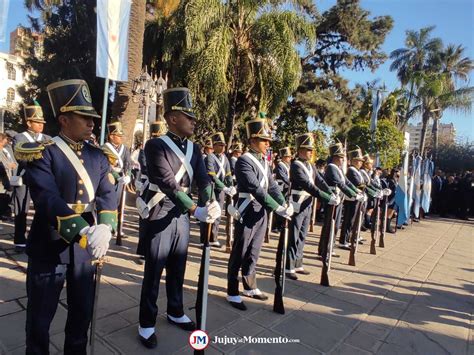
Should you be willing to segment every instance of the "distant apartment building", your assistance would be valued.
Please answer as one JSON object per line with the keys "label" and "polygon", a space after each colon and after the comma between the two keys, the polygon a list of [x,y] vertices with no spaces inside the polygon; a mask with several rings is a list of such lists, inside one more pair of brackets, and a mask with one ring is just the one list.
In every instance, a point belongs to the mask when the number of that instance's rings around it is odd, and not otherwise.
{"label": "distant apartment building", "polygon": [[24,84],[24,75],[20,66],[22,59],[17,56],[0,52],[0,107],[11,109],[21,104],[22,103],[22,99],[17,91],[17,87]]}
{"label": "distant apartment building", "polygon": [[[454,143],[456,136],[456,131],[453,123],[446,124],[440,123],[438,129],[438,135],[439,143],[444,144],[449,144]],[[423,124],[419,123],[416,125],[409,124],[407,130],[410,135],[409,146],[409,150],[415,149],[420,147],[421,137],[422,125]],[[431,146],[432,142],[432,133],[433,125],[429,124],[426,131],[426,136],[425,143],[427,147]]]}
{"label": "distant apartment building", "polygon": [[10,54],[18,56],[24,59],[30,54],[26,48],[32,45],[34,49],[34,53],[36,57],[41,57],[43,54],[43,35],[36,33],[31,33],[26,28],[18,27],[10,33]]}

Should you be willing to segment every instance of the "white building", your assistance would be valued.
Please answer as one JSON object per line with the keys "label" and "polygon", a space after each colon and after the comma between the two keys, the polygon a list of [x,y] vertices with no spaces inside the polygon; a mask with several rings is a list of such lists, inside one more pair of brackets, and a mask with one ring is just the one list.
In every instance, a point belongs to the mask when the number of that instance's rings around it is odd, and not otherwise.
{"label": "white building", "polygon": [[0,52],[0,107],[9,109],[13,109],[22,103],[22,99],[18,93],[17,88],[24,84],[24,77],[23,72],[20,67],[21,59],[17,56]]}
{"label": "white building", "polygon": [[[440,122],[438,129],[438,136],[439,142],[445,144],[449,144],[454,143],[456,135],[456,131],[453,123],[444,124]],[[410,133],[409,150],[419,149],[421,140],[422,123],[419,123],[416,125],[409,124],[407,128],[407,132]],[[431,121],[426,128],[425,146],[430,146],[432,143],[432,133],[433,125]]]}

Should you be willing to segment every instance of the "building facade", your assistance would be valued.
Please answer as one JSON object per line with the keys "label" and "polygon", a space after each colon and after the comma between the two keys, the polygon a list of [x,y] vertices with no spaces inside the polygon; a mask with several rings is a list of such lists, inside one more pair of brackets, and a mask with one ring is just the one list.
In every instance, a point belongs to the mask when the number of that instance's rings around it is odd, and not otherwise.
{"label": "building facade", "polygon": [[[438,139],[440,144],[451,144],[455,142],[456,135],[456,131],[453,123],[444,124],[440,122],[438,129]],[[421,140],[422,123],[419,123],[416,125],[409,124],[407,128],[407,132],[410,133],[409,150],[419,149]],[[429,148],[432,144],[432,133],[433,125],[434,124],[430,123],[427,128],[426,132],[425,145]]]}

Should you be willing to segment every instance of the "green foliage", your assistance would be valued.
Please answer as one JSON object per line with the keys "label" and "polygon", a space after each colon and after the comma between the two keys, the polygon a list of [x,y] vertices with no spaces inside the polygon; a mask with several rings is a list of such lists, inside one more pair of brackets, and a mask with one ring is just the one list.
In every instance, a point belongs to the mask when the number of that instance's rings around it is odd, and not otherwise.
{"label": "green foliage", "polygon": [[370,122],[361,122],[354,124],[347,134],[347,139],[349,143],[348,149],[352,149],[352,147],[358,146],[365,152],[375,155],[376,151],[380,153],[380,159],[382,167],[387,168],[391,168],[399,165],[401,153],[403,148],[403,134],[394,123],[388,120],[380,120],[377,125],[377,129],[375,133],[375,142],[372,141],[372,136],[370,130]]}
{"label": "green foliage", "polygon": [[[381,49],[386,36],[393,26],[393,20],[388,16],[375,17],[371,20],[369,12],[361,8],[359,0],[339,0],[337,4],[321,15],[315,16],[315,23],[317,40],[315,50],[302,59],[303,65],[303,73],[300,84],[283,110],[279,121],[289,128],[288,134],[292,134],[301,122],[305,122],[310,117],[333,128],[337,133],[344,133],[348,131],[362,104],[359,98],[359,88],[350,89],[347,81],[338,73],[342,70],[356,70],[369,69],[374,70],[385,60],[386,56]],[[279,128],[279,134],[283,134],[284,128]]]}
{"label": "green foliage", "polygon": [[443,144],[439,146],[438,153],[438,157],[435,163],[436,167],[444,171],[452,173],[456,173],[466,171],[474,171],[474,143],[470,142],[471,143],[467,143],[461,144]]}
{"label": "green foliage", "polygon": [[[64,0],[59,2],[53,1],[51,7],[46,7],[44,11],[51,12],[46,15],[40,11],[39,15],[44,19],[30,17],[31,27],[26,31],[35,31],[44,36],[44,42],[43,55],[37,55],[32,45],[25,48],[29,53],[21,69],[30,74],[26,78],[25,85],[19,88],[20,94],[27,105],[36,99],[42,107],[47,123],[45,127],[45,133],[55,133],[57,124],[52,112],[46,90],[47,86],[55,81],[67,79],[84,79],[88,83],[95,108],[100,112],[103,95],[104,79],[96,77],[95,55],[96,51],[96,18],[94,1]],[[38,9],[34,3],[33,8]]]}

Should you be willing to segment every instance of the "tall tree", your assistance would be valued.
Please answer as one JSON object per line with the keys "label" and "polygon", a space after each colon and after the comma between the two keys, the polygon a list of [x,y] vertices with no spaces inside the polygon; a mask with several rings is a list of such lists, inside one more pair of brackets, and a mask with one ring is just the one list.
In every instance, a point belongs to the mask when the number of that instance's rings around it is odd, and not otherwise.
{"label": "tall tree", "polygon": [[440,38],[432,38],[431,35],[435,27],[431,26],[423,28],[418,31],[410,30],[406,31],[405,47],[397,49],[391,52],[390,57],[393,61],[390,67],[390,71],[396,71],[403,88],[407,91],[407,104],[405,116],[401,122],[401,128],[404,130],[410,118],[410,113],[414,112],[411,107],[415,93],[414,73],[425,70],[429,66],[429,62],[431,57],[442,48],[442,42]]}
{"label": "tall tree", "polygon": [[25,85],[18,89],[25,103],[30,104],[35,100],[39,102],[43,108],[47,123],[45,129],[46,133],[56,133],[57,125],[51,110],[46,90],[47,85],[59,80],[70,79],[84,79],[89,85],[93,102],[97,111],[100,112],[103,95],[104,79],[96,77],[95,57],[96,49],[96,17],[95,10],[96,2],[92,0],[81,1],[77,0],[47,1],[34,1],[26,0],[25,4],[33,13],[29,16],[30,27],[26,29],[27,33],[36,32],[43,36],[43,55],[38,55],[32,41],[25,41],[22,45],[29,54],[24,61],[23,70],[27,73]]}
{"label": "tall tree", "polygon": [[[219,128],[221,121],[225,121],[225,134],[231,144],[235,130],[240,125],[252,106],[256,106],[258,111],[266,111],[270,117],[278,113],[287,98],[297,87],[301,74],[301,65],[296,45],[305,44],[308,51],[313,47],[315,37],[314,28],[304,15],[312,5],[309,0],[281,1],[276,0],[256,1],[187,0],[183,8],[184,12],[185,47],[182,82],[188,85],[196,97],[200,114],[206,124],[202,131]],[[285,4],[294,5],[293,9],[285,10],[280,6]]]}
{"label": "tall tree", "polygon": [[139,77],[142,70],[143,46],[146,11],[146,1],[132,1],[129,24],[128,45],[128,81],[124,82],[117,82],[115,98],[112,107],[112,121],[121,121],[125,137],[125,143],[130,146],[132,143],[135,126],[138,116],[140,103],[133,100],[133,80]]}
{"label": "tall tree", "polygon": [[381,47],[394,22],[390,16],[370,17],[370,12],[361,8],[359,0],[339,0],[336,5],[332,7],[321,15],[314,16],[314,25],[316,29],[317,41],[315,50],[302,58],[303,74],[299,87],[292,95],[279,119],[281,124],[288,121],[288,126],[292,126],[291,122],[295,117],[305,124],[310,116],[317,121],[333,127],[336,131],[347,132],[352,123],[352,119],[360,108],[359,88],[353,89],[349,88],[348,83],[341,75],[342,70],[362,70],[367,69],[374,70],[387,58]]}

